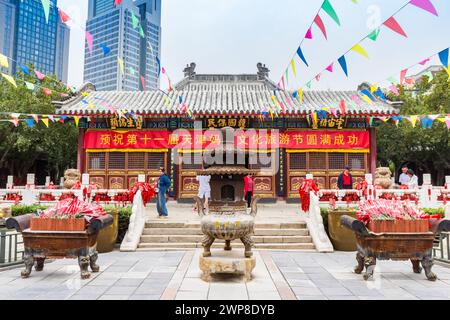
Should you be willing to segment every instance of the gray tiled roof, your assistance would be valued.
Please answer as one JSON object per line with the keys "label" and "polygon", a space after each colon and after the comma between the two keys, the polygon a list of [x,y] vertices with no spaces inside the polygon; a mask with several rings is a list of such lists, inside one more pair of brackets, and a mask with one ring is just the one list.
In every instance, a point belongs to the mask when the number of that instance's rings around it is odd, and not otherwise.
{"label": "gray tiled roof", "polygon": [[[346,102],[347,113],[354,114],[383,114],[387,115],[398,114],[398,110],[388,103],[381,100],[368,104],[361,99],[360,105],[352,104],[351,96],[358,95],[358,91],[304,91],[302,104],[284,91],[276,89],[275,85],[269,80],[259,80],[256,75],[196,75],[191,78],[186,78],[176,85],[166,100],[164,92],[158,91],[136,91],[132,92],[120,91],[98,91],[92,90],[89,96],[74,95],[62,102],[55,102],[58,114],[108,114],[112,112],[108,106],[112,106],[116,109],[123,109],[139,114],[182,114],[182,110],[179,100],[179,96],[193,114],[258,114],[269,111],[269,105],[273,111],[282,112],[281,107],[275,108],[272,96],[276,94],[276,100],[284,104],[286,114],[308,114],[314,111],[319,111],[326,107],[333,107],[339,110],[339,104],[342,99]],[[81,90],[89,91],[88,87]]]}

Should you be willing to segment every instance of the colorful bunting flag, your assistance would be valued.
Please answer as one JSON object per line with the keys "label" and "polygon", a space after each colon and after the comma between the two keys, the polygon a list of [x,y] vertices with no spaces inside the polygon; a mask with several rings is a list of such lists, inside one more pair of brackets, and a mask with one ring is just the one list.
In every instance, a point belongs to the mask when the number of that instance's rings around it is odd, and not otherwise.
{"label": "colorful bunting flag", "polygon": [[38,70],[34,70],[35,73],[38,79],[42,81],[45,77],[45,75],[39,71]]}
{"label": "colorful bunting flag", "polygon": [[54,121],[54,116],[52,115],[48,115],[48,117],[53,123]]}
{"label": "colorful bunting flag", "polygon": [[321,77],[321,74],[320,73],[316,75],[315,78],[316,81],[319,82]]}
{"label": "colorful bunting flag", "polygon": [[300,88],[298,91],[298,98],[300,105],[302,104],[303,96],[303,88]]}
{"label": "colorful bunting flag", "polygon": [[441,61],[442,65],[446,68],[448,67],[449,49],[450,48],[447,48],[438,53],[440,61]]}
{"label": "colorful bunting flag", "polygon": [[339,63],[346,76],[348,77],[348,73],[346,61],[344,54],[343,56],[341,56],[338,60]]}
{"label": "colorful bunting flag", "polygon": [[28,66],[27,66],[20,64],[19,65],[23,73],[27,75],[30,75]]}
{"label": "colorful bunting flag", "polygon": [[368,38],[374,41],[376,41],[378,37],[380,32],[380,28],[378,28],[374,30],[368,35]]}
{"label": "colorful bunting flag", "polygon": [[394,76],[390,76],[387,80],[392,84],[397,84],[397,82],[398,82]]}
{"label": "colorful bunting flag", "polygon": [[45,95],[52,95],[52,91],[49,89],[45,87],[42,87],[42,89]]}
{"label": "colorful bunting flag", "polygon": [[13,123],[15,127],[18,127],[19,123],[19,120],[17,119],[11,119],[13,120],[9,120],[9,122]]}
{"label": "colorful bunting flag", "polygon": [[130,66],[128,69],[130,74],[133,75],[135,75],[136,72],[134,68]]}
{"label": "colorful bunting flag", "polygon": [[393,16],[392,16],[383,23],[385,26],[397,33],[405,37],[407,37],[407,36],[405,32]]}
{"label": "colorful bunting flag", "polygon": [[45,125],[48,129],[49,126],[49,119],[46,119],[42,118],[41,120]]}
{"label": "colorful bunting flag", "polygon": [[50,0],[41,0],[41,1],[43,8],[46,21],[47,25],[48,23],[49,18],[50,4]]}
{"label": "colorful bunting flag", "polygon": [[35,124],[34,120],[32,119],[25,119],[25,121],[30,128],[33,128]]}
{"label": "colorful bunting flag", "polygon": [[291,65],[292,71],[294,75],[295,78],[296,76],[296,71],[294,59],[291,60]]}
{"label": "colorful bunting flag", "polygon": [[339,108],[340,106],[340,111],[341,115],[347,114],[346,113],[346,105],[344,100],[343,98],[340,102]]}
{"label": "colorful bunting flag", "polygon": [[365,50],[360,44],[358,44],[354,45],[351,49],[351,50],[356,52],[362,55],[367,58],[369,58],[369,56],[367,52]]}
{"label": "colorful bunting flag", "polygon": [[9,65],[8,60],[6,56],[2,54],[0,54],[0,66],[2,67],[9,68]]}
{"label": "colorful bunting flag", "polygon": [[424,65],[431,60],[429,59],[431,58],[428,58],[418,63],[421,65]]}
{"label": "colorful bunting flag", "polygon": [[139,32],[141,37],[144,38],[145,38],[145,34],[143,29],[142,26],[139,26]]}
{"label": "colorful bunting flag", "polygon": [[320,16],[318,15],[320,14],[317,14],[314,20],[314,24],[315,22],[316,24],[319,28],[323,34],[325,38],[326,39],[327,39],[327,35],[325,26]]}
{"label": "colorful bunting flag", "polygon": [[330,2],[327,0],[325,0],[322,5],[322,9],[340,26],[340,22],[339,18],[336,13]]}
{"label": "colorful bunting flag", "polygon": [[124,75],[124,63],[122,59],[118,57],[118,62],[120,69],[122,75]]}
{"label": "colorful bunting flag", "polygon": [[121,4],[122,0],[115,0],[114,3],[115,6],[117,6]]}
{"label": "colorful bunting flag", "polygon": [[307,88],[310,89],[311,89],[311,85],[312,85],[311,81],[308,81],[306,84]]}
{"label": "colorful bunting flag", "polygon": [[312,31],[311,26],[307,31],[305,35],[305,39],[311,39],[313,38],[312,33]]}
{"label": "colorful bunting flag", "polygon": [[389,89],[394,95],[399,96],[399,92],[397,86],[394,84],[392,84],[389,88]]}
{"label": "colorful bunting flag", "polygon": [[300,47],[297,50],[297,54],[300,58],[305,64],[305,65],[309,67],[309,66],[306,60]]}
{"label": "colorful bunting flag", "polygon": [[411,116],[407,118],[411,123],[413,128],[415,127],[418,119],[418,116]]}
{"label": "colorful bunting flag", "polygon": [[33,114],[31,115],[35,122],[38,123],[39,121],[39,119],[37,115],[35,114]]}
{"label": "colorful bunting flag", "polygon": [[65,23],[69,21],[70,20],[72,19],[64,12],[64,11],[59,8],[58,7],[59,13],[59,15],[62,22]]}
{"label": "colorful bunting flag", "polygon": [[145,91],[146,87],[145,84],[145,80],[144,76],[141,76],[140,79],[141,79],[142,89],[143,90]]}
{"label": "colorful bunting flag", "polygon": [[434,6],[430,0],[411,0],[410,3],[411,4],[424,10],[436,16],[438,16],[438,14]]}
{"label": "colorful bunting flag", "polygon": [[330,72],[333,72],[333,63],[330,64],[330,65],[326,67],[326,70]]}
{"label": "colorful bunting flag", "polygon": [[403,85],[405,80],[406,75],[408,71],[408,69],[405,69],[401,71],[400,74],[400,84]]}
{"label": "colorful bunting flag", "polygon": [[157,57],[159,56],[155,56],[156,64],[157,62],[158,72],[158,78],[160,77],[161,69],[161,63],[159,58]]}
{"label": "colorful bunting flag", "polygon": [[133,29],[136,29],[139,25],[139,19],[135,16],[133,12],[131,12],[132,21]]}
{"label": "colorful bunting flag", "polygon": [[111,50],[107,45],[103,43],[103,44],[100,45],[101,49],[102,48],[104,56],[108,55],[109,54]]}
{"label": "colorful bunting flag", "polygon": [[92,55],[93,38],[93,37],[87,30],[85,33],[86,40],[87,42],[90,55]]}
{"label": "colorful bunting flag", "polygon": [[6,79],[9,82],[15,87],[17,88],[17,85],[13,77],[9,75],[2,73],[2,77]]}

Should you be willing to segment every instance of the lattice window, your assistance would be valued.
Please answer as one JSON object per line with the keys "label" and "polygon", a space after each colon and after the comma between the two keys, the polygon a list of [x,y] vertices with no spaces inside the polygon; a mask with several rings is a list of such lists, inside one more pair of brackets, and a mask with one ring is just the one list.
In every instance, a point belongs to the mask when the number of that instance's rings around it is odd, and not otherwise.
{"label": "lattice window", "polygon": [[317,169],[326,170],[326,153],[309,153],[309,169]]}
{"label": "lattice window", "polygon": [[344,169],[345,165],[345,154],[343,153],[329,153],[328,156],[328,165],[330,170],[334,170],[338,169],[340,170]]}
{"label": "lattice window", "polygon": [[306,162],[306,153],[293,153],[291,154],[290,155],[290,163],[289,161],[290,168],[288,169],[297,170],[306,170],[307,167]]}
{"label": "lattice window", "polygon": [[125,153],[121,152],[111,152],[109,155],[108,168],[111,169],[125,169]]}
{"label": "lattice window", "polygon": [[251,169],[270,169],[276,160],[275,155],[276,154],[272,155],[272,153],[258,153],[256,157],[256,163],[251,163],[250,166]]}
{"label": "lattice window", "polygon": [[138,153],[130,152],[132,153],[128,153],[128,169],[144,169],[145,166],[144,161],[145,157],[145,153]]}
{"label": "lattice window", "polygon": [[148,166],[147,164],[148,169],[157,170],[158,170],[162,167],[165,167],[164,163],[165,159],[165,153],[148,153]]}
{"label": "lattice window", "polygon": [[361,169],[361,170],[365,169],[366,165],[365,164],[365,154],[363,153],[349,153],[348,156],[348,164],[351,168],[352,169]]}
{"label": "lattice window", "polygon": [[105,153],[89,153],[89,166],[88,164],[89,169],[98,170],[106,169],[105,168]]}
{"label": "lattice window", "polygon": [[191,153],[193,154],[188,154],[180,155],[180,157],[182,164],[182,168],[185,169],[202,169],[203,167],[203,158],[201,153]]}

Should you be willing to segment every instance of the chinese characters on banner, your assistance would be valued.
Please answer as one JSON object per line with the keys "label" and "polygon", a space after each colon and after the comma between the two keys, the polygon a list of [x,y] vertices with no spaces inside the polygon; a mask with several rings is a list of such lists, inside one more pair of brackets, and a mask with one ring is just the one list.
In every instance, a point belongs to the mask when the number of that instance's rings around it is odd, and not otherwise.
{"label": "chinese characters on banner", "polygon": [[[369,131],[338,131],[322,130],[318,131],[306,130],[287,131],[283,132],[264,130],[236,130],[234,137],[234,144],[237,149],[269,149],[274,148],[297,149],[368,149],[370,145]],[[165,130],[156,130],[154,131],[90,131],[86,132],[84,143],[84,149],[165,149],[172,148],[197,149],[214,148],[220,145],[224,138],[220,130],[209,130],[203,131],[185,130],[181,130],[174,132],[169,132]]]}

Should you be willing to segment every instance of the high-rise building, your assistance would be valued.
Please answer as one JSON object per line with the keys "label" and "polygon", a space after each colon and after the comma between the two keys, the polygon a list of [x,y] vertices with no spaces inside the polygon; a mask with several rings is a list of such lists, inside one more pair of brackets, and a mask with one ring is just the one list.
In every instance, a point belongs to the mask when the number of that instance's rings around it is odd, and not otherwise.
{"label": "high-rise building", "polygon": [[[86,29],[93,37],[92,55],[87,44],[85,50],[84,81],[93,83],[97,90],[106,90],[133,91],[154,89],[159,87],[159,79],[158,74],[160,66],[157,62],[160,56],[161,45],[161,0],[123,0],[119,6],[114,6],[114,0],[89,0],[89,6],[88,19],[86,25]],[[123,73],[120,65],[119,60],[123,61]],[[145,89],[140,77],[144,77]]]}
{"label": "high-rise building", "polygon": [[14,73],[20,68],[19,64],[26,65],[30,63],[34,65],[36,69],[47,74],[55,74],[62,82],[67,82],[69,49],[70,30],[60,21],[57,6],[57,0],[50,0],[50,9],[48,23],[46,22],[43,8],[40,0],[0,0],[0,26],[3,32],[0,33],[0,53],[12,58],[10,69],[10,73]]}

